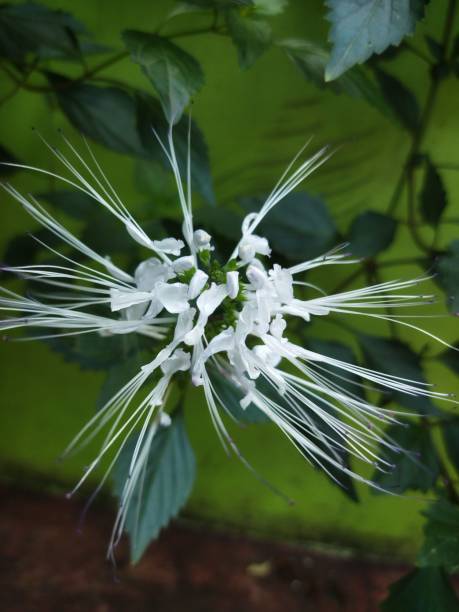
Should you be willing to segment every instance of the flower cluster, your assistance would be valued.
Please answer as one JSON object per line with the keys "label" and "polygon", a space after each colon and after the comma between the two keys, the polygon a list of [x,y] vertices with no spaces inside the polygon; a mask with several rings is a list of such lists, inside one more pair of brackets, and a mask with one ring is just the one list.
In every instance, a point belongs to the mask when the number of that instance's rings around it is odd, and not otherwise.
{"label": "flower cluster", "polygon": [[[328,473],[337,469],[358,479],[363,480],[343,459],[343,451],[382,470],[392,468],[384,458],[377,460],[378,447],[396,448],[384,432],[384,424],[397,422],[398,414],[366,401],[360,394],[349,391],[349,381],[362,380],[362,384],[372,384],[409,394],[443,398],[447,395],[432,391],[421,383],[385,374],[312,351],[295,341],[298,326],[333,313],[370,316],[392,321],[397,320],[385,310],[431,302],[431,296],[415,295],[406,290],[419,284],[420,280],[393,281],[332,295],[304,281],[305,273],[314,268],[353,263],[341,247],[315,259],[287,268],[271,262],[269,241],[256,232],[266,214],[328,158],[324,149],[294,168],[295,158],[259,211],[244,218],[239,242],[227,262],[219,261],[211,236],[203,229],[194,229],[189,175],[186,186],[182,181],[171,134],[163,147],[174,173],[183,215],[183,238],[151,239],[136,222],[106,178],[92,154],[90,166],[65,138],[76,161],[72,164],[58,149],[51,149],[68,171],[71,177],[54,176],[91,197],[119,220],[133,239],[151,253],[133,272],[123,270],[108,258],[94,251],[61,225],[33,196],[23,197],[12,185],[3,186],[35,219],[84,256],[86,263],[53,250],[62,260],[62,264],[41,264],[4,268],[8,271],[57,289],[46,302],[36,297],[23,297],[3,288],[0,309],[20,313],[1,322],[3,330],[29,326],[58,330],[57,335],[81,333],[116,334],[141,334],[156,343],[157,353],[85,426],[69,447],[85,443],[105,428],[107,432],[102,447],[78,484],[77,489],[108,452],[113,453],[103,483],[132,433],[139,432],[112,537],[111,548],[119,538],[125,524],[127,511],[157,428],[168,424],[167,399],[172,380],[186,374],[194,385],[202,388],[214,425],[223,444],[237,451],[220,414],[226,403],[215,382],[215,373],[236,389],[242,410],[254,405],[286,435],[305,457]],[[134,399],[145,385],[149,389],[136,404]],[[418,329],[414,324],[400,319],[401,324]],[[26,167],[49,175],[45,170]]]}

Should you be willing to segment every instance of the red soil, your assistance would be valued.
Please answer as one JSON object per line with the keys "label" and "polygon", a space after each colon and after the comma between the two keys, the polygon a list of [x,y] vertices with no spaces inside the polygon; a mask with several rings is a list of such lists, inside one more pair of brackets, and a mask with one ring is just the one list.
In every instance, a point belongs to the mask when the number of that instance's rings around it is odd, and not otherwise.
{"label": "red soil", "polygon": [[135,568],[128,563],[128,551],[125,541],[119,546],[117,578],[110,564],[104,561],[104,554],[114,514],[103,507],[94,508],[87,517],[83,533],[78,536],[76,529],[81,509],[81,503],[3,490],[1,494],[1,526],[0,577],[1,609],[10,612],[247,612],[376,612],[389,584],[406,570],[401,566],[357,560],[342,559],[311,552],[297,546],[262,541],[188,528],[176,524],[164,531],[159,540],[151,546],[141,562]]}

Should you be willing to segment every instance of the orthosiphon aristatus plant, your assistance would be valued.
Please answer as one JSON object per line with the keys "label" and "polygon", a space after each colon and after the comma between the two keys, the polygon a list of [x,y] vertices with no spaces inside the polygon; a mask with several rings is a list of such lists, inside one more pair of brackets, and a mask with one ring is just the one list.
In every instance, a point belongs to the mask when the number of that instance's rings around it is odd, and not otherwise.
{"label": "orthosiphon aristatus plant", "polygon": [[259,210],[246,215],[242,223],[241,236],[227,262],[218,260],[211,235],[194,225],[191,194],[191,162],[189,152],[185,178],[180,174],[171,127],[166,142],[159,141],[172,167],[183,217],[182,236],[157,240],[147,235],[118,196],[88,146],[88,161],[64,135],[68,156],[52,146],[51,150],[69,174],[65,177],[46,170],[17,164],[21,168],[47,174],[86,194],[118,219],[131,237],[151,254],[132,270],[124,270],[107,257],[91,249],[56,220],[33,196],[24,196],[8,183],[3,186],[32,217],[82,255],[85,262],[48,247],[63,263],[40,263],[15,267],[3,266],[6,271],[54,288],[45,301],[40,293],[23,297],[5,288],[1,288],[0,309],[17,314],[0,322],[3,330],[25,327],[59,330],[40,337],[93,333],[104,337],[116,334],[135,334],[145,337],[156,348],[154,358],[143,364],[135,375],[88,421],[66,451],[86,444],[104,431],[100,450],[73,491],[77,490],[104,458],[110,458],[100,486],[105,482],[123,451],[129,448],[128,466],[108,552],[111,557],[126,525],[134,503],[138,522],[143,486],[151,449],[158,434],[172,423],[167,400],[174,379],[184,386],[185,377],[202,390],[213,424],[223,446],[247,463],[228,432],[224,420],[228,385],[239,399],[242,410],[254,407],[275,425],[311,463],[335,479],[337,471],[364,482],[370,482],[343,459],[343,453],[385,472],[394,466],[377,452],[382,448],[404,453],[385,431],[385,425],[397,423],[402,413],[370,403],[352,389],[352,384],[376,385],[414,396],[425,396],[453,401],[448,394],[431,390],[426,383],[389,375],[310,350],[295,341],[292,325],[306,325],[313,317],[326,317],[332,313],[371,317],[397,323],[435,337],[404,318],[390,314],[392,310],[432,303],[432,296],[410,292],[425,279],[395,280],[331,295],[306,281],[304,273],[314,268],[356,263],[345,253],[345,244],[319,257],[287,268],[271,261],[269,241],[256,232],[265,216],[329,157],[329,151],[324,148],[302,162],[303,149],[290,164]]}

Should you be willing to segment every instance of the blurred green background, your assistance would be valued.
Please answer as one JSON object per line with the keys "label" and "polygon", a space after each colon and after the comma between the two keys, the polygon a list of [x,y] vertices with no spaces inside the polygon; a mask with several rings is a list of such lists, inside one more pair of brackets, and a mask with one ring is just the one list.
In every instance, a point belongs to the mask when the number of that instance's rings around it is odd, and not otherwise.
{"label": "blurred green background", "polygon": [[[228,204],[240,196],[266,192],[275,184],[282,169],[307,138],[314,136],[313,148],[328,142],[342,145],[334,156],[303,188],[323,197],[343,234],[359,210],[385,210],[408,148],[408,137],[402,130],[364,102],[314,88],[274,47],[261,57],[249,71],[239,69],[235,50],[228,39],[208,34],[184,39],[179,43],[202,63],[207,83],[194,100],[193,115],[207,138],[218,205]],[[425,502],[414,493],[402,497],[374,495],[360,485],[361,502],[355,505],[306,463],[272,426],[250,426],[234,433],[246,457],[268,479],[296,501],[292,508],[261,485],[234,459],[228,460],[219,444],[199,391],[193,391],[188,397],[187,424],[198,460],[198,479],[184,515],[268,537],[349,546],[367,551],[411,556],[419,542],[422,520],[418,512]],[[91,448],[60,464],[55,459],[93,412],[103,374],[81,371],[76,365],[65,363],[42,343],[0,343],[1,419],[0,454],[2,478],[25,486],[61,492],[70,488],[93,453]],[[22,162],[52,168],[54,163],[30,127],[35,125],[50,142],[57,140],[56,129],[64,125],[75,143],[79,139],[57,108],[51,108],[43,95],[22,91],[0,108],[1,140]],[[152,30],[173,5],[167,0],[124,2],[120,0],[60,0],[43,4],[73,12],[102,43],[121,49],[120,30],[128,28]],[[135,211],[151,205],[153,214],[175,215],[154,192],[154,184],[145,180],[149,162],[138,162],[94,144],[93,150],[124,201]],[[437,163],[459,165],[458,135],[459,131],[459,79],[444,81],[426,141]],[[292,0],[285,13],[271,21],[277,36],[308,38],[323,44],[329,30],[321,0]],[[1,193],[0,247],[5,247],[13,236],[36,227],[15,202]],[[423,100],[428,70],[417,57],[403,53],[389,68]],[[446,2],[438,0],[428,7],[426,20],[418,26],[414,43],[422,49],[425,45],[424,34],[439,34]],[[103,73],[148,90],[148,83],[128,58]],[[458,335],[459,319],[445,317],[428,321],[424,326],[452,342]],[[458,391],[457,381],[443,366],[434,363],[428,370],[428,378],[447,391]],[[458,213],[459,171],[452,169],[443,173],[450,199],[450,214]],[[48,190],[47,181],[21,172],[11,182],[21,190]],[[350,271],[329,267],[314,280],[328,290],[336,286]],[[412,246],[403,227],[399,227],[391,257],[412,256]],[[348,333],[320,321],[314,328],[315,337],[350,340]],[[420,274],[420,268],[405,266],[385,272],[385,278]],[[400,335],[419,351],[426,339],[405,330]],[[358,318],[351,322],[362,329],[384,333],[384,328]],[[452,241],[456,225],[442,229],[442,245]],[[175,28],[187,27],[193,16],[177,17]],[[0,82],[0,98],[12,87],[3,76]]]}

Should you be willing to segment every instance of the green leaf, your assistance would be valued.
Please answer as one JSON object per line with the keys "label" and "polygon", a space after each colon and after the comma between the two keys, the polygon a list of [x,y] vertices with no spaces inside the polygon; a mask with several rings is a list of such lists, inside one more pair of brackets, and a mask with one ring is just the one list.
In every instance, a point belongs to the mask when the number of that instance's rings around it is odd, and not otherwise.
{"label": "green leaf", "polygon": [[[53,247],[60,244],[60,239],[46,228],[42,228],[33,232],[33,234],[20,234],[13,237],[8,243],[2,257],[2,261],[9,266],[17,266],[30,265],[36,262],[39,255],[44,252],[50,253],[41,243],[43,243]],[[34,240],[33,236],[41,241]]]}
{"label": "green leaf", "polygon": [[423,17],[426,0],[326,0],[326,4],[330,10],[328,18],[332,25],[329,37],[333,45],[331,56],[326,71],[326,79],[332,81],[354,65],[363,63],[374,53],[381,54],[389,45],[398,45],[405,36],[414,32],[417,20]]}
{"label": "green leaf", "polygon": [[450,572],[455,572],[459,567],[459,507],[445,500],[438,500],[427,508],[423,513],[428,519],[424,527],[424,541],[421,549],[418,555],[417,564],[422,567],[431,566],[443,567]]}
{"label": "green leaf", "polygon": [[230,36],[238,52],[238,58],[241,68],[245,69],[250,67],[269,47],[272,41],[272,36],[271,29],[268,23],[254,18],[242,16],[237,10],[229,10],[226,13],[226,22]]}
{"label": "green leaf", "polygon": [[438,258],[436,265],[437,274],[436,278],[436,282],[443,288],[447,295],[447,302],[449,311],[459,317],[459,240],[455,240],[450,245],[446,254]]}
{"label": "green leaf", "polygon": [[147,156],[146,152],[142,145],[137,131],[136,116],[137,107],[134,98],[123,90],[116,87],[100,87],[88,84],[73,84],[63,77],[55,74],[47,74],[51,85],[57,85],[56,94],[58,102],[62,110],[74,127],[95,141],[115,151],[131,155]]}
{"label": "green leaf", "polygon": [[441,423],[441,428],[442,434],[449,459],[454,466],[456,470],[459,470],[459,422],[448,420],[448,416],[446,422]]}
{"label": "green leaf", "polygon": [[441,217],[448,203],[446,190],[441,175],[428,156],[425,162],[425,170],[423,186],[420,195],[420,209],[423,219],[432,226],[435,227],[439,224]]}
{"label": "green leaf", "polygon": [[137,350],[134,353],[114,364],[109,368],[105,379],[102,385],[97,401],[97,408],[100,409],[121,389],[139,372],[141,367],[146,361]]}
{"label": "green leaf", "polygon": [[50,348],[61,355],[66,362],[77,363],[82,370],[103,370],[108,369],[122,362],[133,352],[137,352],[137,339],[131,335],[116,335],[103,337],[95,333],[72,336],[51,338],[45,341]]}
{"label": "green leaf", "polygon": [[[38,194],[38,199],[43,199],[73,218],[84,221],[85,225],[80,236],[82,241],[97,252],[104,256],[118,253],[127,254],[138,251],[138,246],[129,234],[121,221],[112,215],[101,205],[91,197],[79,191],[65,190],[60,190],[52,192]],[[155,238],[164,232],[159,222],[151,223],[149,230],[155,233],[150,235]]]}
{"label": "green leaf", "polygon": [[254,405],[250,404],[247,408],[243,409],[240,404],[240,400],[244,397],[244,393],[239,389],[229,380],[219,372],[216,368],[209,369],[209,375],[216,394],[219,398],[222,406],[233,418],[242,423],[252,424],[259,423],[269,422],[269,418]]}
{"label": "green leaf", "polygon": [[459,612],[459,602],[444,570],[437,567],[428,567],[424,568],[417,568],[390,586],[390,594],[380,607],[381,612]]}
{"label": "green leaf", "polygon": [[288,0],[254,0],[254,11],[259,14],[269,16],[277,15],[282,13],[286,8],[288,4]]}
{"label": "green leaf", "polygon": [[[426,382],[422,369],[419,356],[406,344],[401,341],[363,334],[359,334],[358,339],[361,346],[367,363],[370,368],[390,375],[424,383]],[[429,398],[420,396],[416,397],[394,390],[391,395],[396,402],[421,414],[436,414],[438,411]],[[384,393],[391,393],[388,389],[384,387]]]}
{"label": "green leaf", "polygon": [[393,241],[397,225],[396,221],[393,218],[381,213],[373,211],[366,211],[357,216],[352,223],[348,238],[350,245],[349,249],[353,256],[362,257],[373,257],[388,248]]}
{"label": "green leaf", "polygon": [[408,130],[413,132],[417,129],[420,119],[420,109],[416,97],[400,80],[379,68],[375,68],[374,72],[385,100],[402,126]]}
{"label": "green leaf", "polygon": [[[337,230],[324,202],[320,198],[311,196],[305,193],[295,192],[286,196],[278,206],[273,208],[260,225],[259,232],[268,239],[272,248],[290,260],[297,261],[312,258],[324,253],[336,244]],[[247,211],[259,210],[265,198],[246,198],[241,200],[242,205]]]}
{"label": "green leaf", "polygon": [[[308,348],[313,351],[318,353],[349,364],[357,365],[357,361],[351,348],[339,342],[333,341],[328,341],[316,339],[308,339],[307,344]],[[344,371],[337,367],[323,363],[321,365],[331,376],[336,384],[340,386],[345,392],[364,398],[364,390],[361,384],[361,379],[353,373]]]}
{"label": "green leaf", "polygon": [[43,49],[52,50],[66,56],[79,56],[80,50],[77,35],[85,32],[85,27],[68,13],[58,10],[52,10],[42,5],[29,2],[15,5],[5,4],[0,6],[0,56],[6,57],[16,62],[22,62],[27,53],[38,52]]}
{"label": "green leaf", "polygon": [[443,60],[443,47],[441,43],[437,41],[429,35],[425,35],[425,40],[426,42],[432,57],[435,61],[440,62]]}
{"label": "green leaf", "polygon": [[459,343],[456,343],[455,348],[457,350],[448,349],[439,356],[439,360],[450,369],[457,374],[459,374]]}
{"label": "green leaf", "polygon": [[[131,561],[137,563],[150,542],[157,537],[159,531],[169,523],[178,513],[185,503],[191,491],[195,477],[195,458],[186,433],[182,415],[177,413],[169,427],[160,427],[153,438],[149,451],[144,475],[136,484],[128,510],[125,528],[130,537]],[[122,451],[115,466],[114,477],[114,491],[120,497],[128,475],[131,459],[138,437],[133,435]]]}
{"label": "green leaf", "polygon": [[331,91],[337,94],[345,94],[357,99],[362,99],[379,110],[382,114],[392,116],[392,112],[388,107],[379,89],[363,68],[356,66],[340,77],[332,81],[325,81],[325,68],[330,54],[320,46],[309,41],[296,39],[288,39],[278,43],[290,59],[299,69],[307,81],[319,88]]}
{"label": "green leaf", "polygon": [[[157,99],[139,92],[136,99],[137,111],[137,124],[141,141],[147,154],[162,163],[166,169],[170,171],[170,164],[151,129],[154,129],[163,142],[167,141],[169,127]],[[207,145],[203,134],[195,122],[191,120],[190,148],[191,158],[191,175],[192,187],[198,190],[209,204],[215,204],[215,199]],[[173,133],[174,143],[178,163],[182,177],[186,177],[188,146],[188,138],[189,120],[184,117],[175,125]]]}
{"label": "green leaf", "polygon": [[376,470],[373,475],[373,481],[379,485],[385,490],[400,494],[408,490],[415,490],[426,492],[432,489],[439,475],[440,470],[437,452],[432,440],[430,430],[424,426],[409,422],[408,426],[394,425],[389,427],[386,433],[389,441],[395,443],[403,451],[397,453],[381,447],[380,454],[396,467],[392,471],[384,472]]}
{"label": "green leaf", "polygon": [[174,124],[179,120],[185,108],[189,103],[191,97],[203,86],[204,76],[200,65],[195,58],[167,39],[157,35],[131,30],[123,31],[122,36],[134,62],[138,63],[155,88],[158,94],[165,113],[169,121]]}

